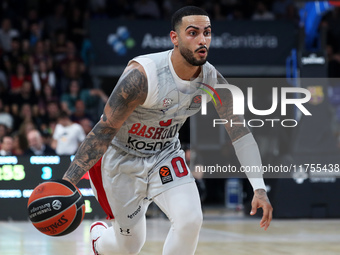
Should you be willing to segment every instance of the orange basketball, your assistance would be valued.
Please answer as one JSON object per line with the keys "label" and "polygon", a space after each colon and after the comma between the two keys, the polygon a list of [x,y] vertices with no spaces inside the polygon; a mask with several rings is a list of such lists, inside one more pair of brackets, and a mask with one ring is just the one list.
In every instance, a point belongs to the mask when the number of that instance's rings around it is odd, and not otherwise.
{"label": "orange basketball", "polygon": [[28,210],[29,218],[35,227],[41,232],[50,236],[62,236],[70,233],[76,229],[79,226],[83,219],[85,214],[85,206],[83,197],[78,188],[71,183],[65,180],[51,180],[38,185],[33,191],[28,201]]}

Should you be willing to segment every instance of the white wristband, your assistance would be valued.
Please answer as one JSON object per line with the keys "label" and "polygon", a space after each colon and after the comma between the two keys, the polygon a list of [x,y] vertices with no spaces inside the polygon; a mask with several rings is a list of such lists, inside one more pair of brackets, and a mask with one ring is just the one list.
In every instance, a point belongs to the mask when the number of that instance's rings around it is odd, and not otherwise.
{"label": "white wristband", "polygon": [[235,149],[236,154],[241,165],[245,171],[247,177],[253,188],[253,190],[262,189],[267,190],[263,178],[263,172],[261,159],[259,150],[256,142],[252,134],[249,133],[232,143]]}

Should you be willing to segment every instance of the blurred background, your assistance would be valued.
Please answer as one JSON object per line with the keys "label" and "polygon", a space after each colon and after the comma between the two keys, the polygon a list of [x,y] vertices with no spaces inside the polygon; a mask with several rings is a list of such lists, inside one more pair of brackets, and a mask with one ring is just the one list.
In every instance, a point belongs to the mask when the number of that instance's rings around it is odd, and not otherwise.
{"label": "blurred background", "polygon": [[[0,7],[0,166],[0,219],[27,219],[26,213],[17,208],[26,206],[27,200],[33,188],[44,180],[60,178],[71,161],[77,147],[99,119],[104,105],[129,60],[139,55],[171,49],[172,45],[169,36],[171,15],[180,8],[187,5],[195,5],[206,10],[211,17],[213,37],[208,60],[232,83],[233,79],[241,78],[254,82],[254,106],[258,109],[267,109],[272,105],[272,83],[263,83],[257,79],[280,79],[276,87],[288,86],[309,88],[312,98],[307,107],[314,117],[299,116],[294,109],[290,109],[287,118],[298,120],[299,124],[296,128],[265,127],[252,130],[260,148],[264,164],[292,164],[316,163],[324,165],[339,164],[340,128],[340,84],[337,79],[340,75],[340,9],[338,1],[247,0],[192,1],[188,0],[70,0],[0,0]],[[337,195],[339,184],[335,175],[324,178],[311,178],[307,176],[267,180],[268,193],[273,204],[275,216],[285,218],[336,218],[340,216],[340,203]],[[253,192],[245,179],[208,178],[194,172],[204,208],[225,208],[238,211],[247,210]],[[191,144],[196,144],[199,133],[196,119],[191,119],[181,128],[180,137],[189,161],[206,150],[224,151],[232,164],[237,164],[230,141],[224,137],[219,145],[212,148],[203,143],[193,149]],[[102,217],[103,213],[96,202],[89,188],[88,179],[86,175],[79,185],[86,197],[88,218]],[[70,125],[80,132],[68,138],[62,129]],[[249,83],[241,81],[240,86],[245,92]],[[248,111],[245,118],[255,118]],[[280,108],[273,116],[279,118]],[[301,205],[302,210],[291,210]],[[303,78],[312,78],[313,82],[307,81]]]}

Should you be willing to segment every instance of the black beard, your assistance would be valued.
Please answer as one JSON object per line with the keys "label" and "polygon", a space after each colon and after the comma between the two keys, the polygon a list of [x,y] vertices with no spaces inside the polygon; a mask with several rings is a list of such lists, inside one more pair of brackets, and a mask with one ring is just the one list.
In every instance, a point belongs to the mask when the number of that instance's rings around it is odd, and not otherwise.
{"label": "black beard", "polygon": [[200,66],[206,63],[207,60],[206,59],[198,60],[194,57],[193,53],[188,49],[187,48],[183,48],[179,47],[179,50],[181,54],[188,63],[194,66]]}

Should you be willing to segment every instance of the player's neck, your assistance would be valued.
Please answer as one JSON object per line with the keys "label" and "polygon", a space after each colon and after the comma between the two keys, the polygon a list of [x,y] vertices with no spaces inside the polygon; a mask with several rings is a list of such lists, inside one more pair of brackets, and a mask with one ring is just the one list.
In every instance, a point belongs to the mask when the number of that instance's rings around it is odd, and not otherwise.
{"label": "player's neck", "polygon": [[182,56],[178,50],[174,50],[172,53],[171,60],[175,73],[176,71],[177,76],[183,80],[190,80],[190,79],[198,77],[201,71],[201,67],[199,66],[193,66],[188,63]]}

